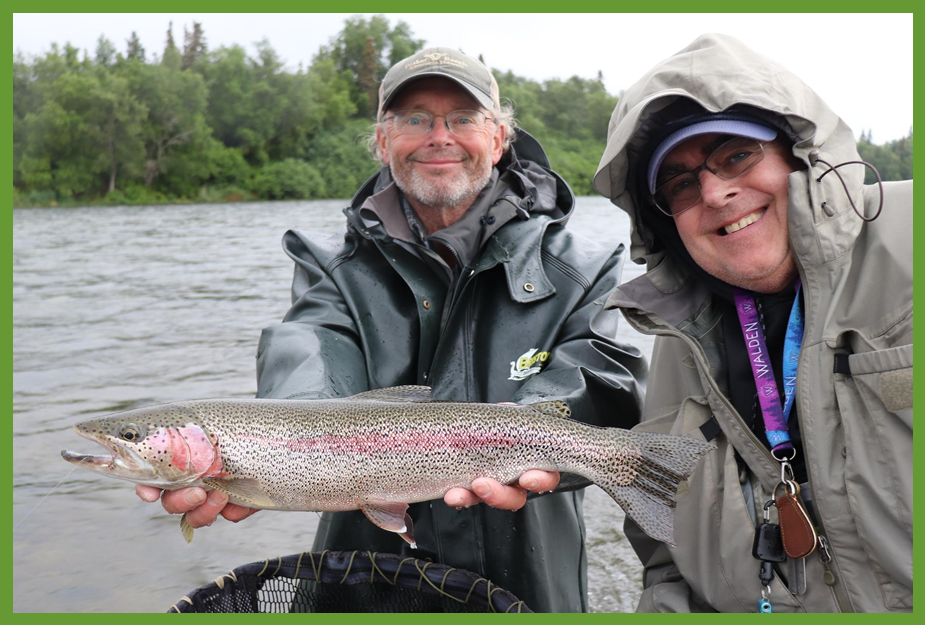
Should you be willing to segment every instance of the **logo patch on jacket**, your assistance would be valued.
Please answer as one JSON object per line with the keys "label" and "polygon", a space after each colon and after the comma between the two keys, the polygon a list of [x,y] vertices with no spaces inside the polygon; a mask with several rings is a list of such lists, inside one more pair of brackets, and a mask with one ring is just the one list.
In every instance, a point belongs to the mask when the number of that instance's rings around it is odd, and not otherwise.
{"label": "logo patch on jacket", "polygon": [[511,367],[509,380],[520,381],[525,379],[529,376],[540,372],[548,363],[550,359],[550,353],[547,351],[538,352],[538,348],[532,348],[525,353],[516,360],[510,363]]}

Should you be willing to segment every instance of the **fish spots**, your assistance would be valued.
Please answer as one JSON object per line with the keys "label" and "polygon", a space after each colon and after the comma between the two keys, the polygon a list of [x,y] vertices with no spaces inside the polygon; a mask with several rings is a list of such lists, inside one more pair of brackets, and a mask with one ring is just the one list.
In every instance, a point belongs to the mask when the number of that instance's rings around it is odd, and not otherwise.
{"label": "fish spots", "polygon": [[341,435],[321,434],[305,438],[279,438],[273,439],[261,436],[245,437],[247,441],[294,451],[317,452],[339,454],[367,454],[429,452],[444,450],[475,450],[481,448],[509,448],[524,443],[523,439],[514,437],[502,432],[409,432],[389,433],[367,432]]}

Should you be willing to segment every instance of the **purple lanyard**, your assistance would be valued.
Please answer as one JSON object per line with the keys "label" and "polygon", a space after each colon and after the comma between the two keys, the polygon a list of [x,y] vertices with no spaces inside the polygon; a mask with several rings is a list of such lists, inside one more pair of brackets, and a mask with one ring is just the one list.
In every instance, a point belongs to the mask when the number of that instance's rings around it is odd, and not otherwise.
{"label": "purple lanyard", "polygon": [[793,449],[787,422],[793,405],[796,375],[800,348],[804,328],[802,310],[800,303],[800,280],[796,284],[796,295],[788,323],[784,345],[783,376],[785,387],[785,400],[782,406],[755,300],[750,293],[736,288],[735,303],[756,385],[757,393],[768,440],[773,452]]}

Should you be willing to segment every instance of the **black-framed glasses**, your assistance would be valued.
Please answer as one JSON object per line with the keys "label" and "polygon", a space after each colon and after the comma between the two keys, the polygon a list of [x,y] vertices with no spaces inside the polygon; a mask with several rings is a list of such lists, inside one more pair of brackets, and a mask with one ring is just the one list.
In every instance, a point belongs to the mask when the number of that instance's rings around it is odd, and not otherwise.
{"label": "black-framed glasses", "polygon": [[383,119],[383,122],[392,121],[395,132],[400,134],[423,135],[431,131],[437,118],[444,118],[445,126],[450,133],[461,137],[465,137],[483,131],[488,121],[494,121],[494,119],[477,110],[457,110],[444,115],[435,115],[423,110],[403,110]]}
{"label": "black-framed glasses", "polygon": [[765,155],[763,144],[757,140],[741,137],[735,137],[719,145],[697,168],[678,173],[660,183],[652,197],[657,208],[666,215],[674,217],[694,206],[701,199],[700,172],[706,170],[723,179],[730,180],[745,174],[761,162]]}

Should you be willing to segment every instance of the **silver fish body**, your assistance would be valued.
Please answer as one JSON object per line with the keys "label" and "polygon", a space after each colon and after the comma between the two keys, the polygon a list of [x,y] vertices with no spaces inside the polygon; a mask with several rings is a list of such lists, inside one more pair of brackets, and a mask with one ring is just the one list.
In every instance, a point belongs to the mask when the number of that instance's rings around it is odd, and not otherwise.
{"label": "silver fish body", "polygon": [[673,517],[677,487],[694,469],[700,456],[713,446],[698,439],[595,427],[569,419],[569,408],[562,402],[514,405],[432,401],[429,387],[394,387],[338,399],[315,400],[223,399],[182,402],[130,411],[77,423],[76,432],[109,448],[112,456],[92,456],[63,451],[66,460],[107,475],[169,490],[198,485],[228,493],[230,502],[261,509],[330,511],[362,509],[371,522],[414,543],[412,525],[406,504],[440,498],[452,487],[468,487],[475,478],[487,477],[512,484],[529,468],[574,473],[589,479],[612,496],[649,536],[673,544]]}

